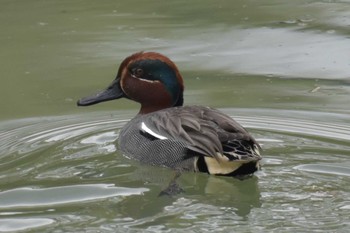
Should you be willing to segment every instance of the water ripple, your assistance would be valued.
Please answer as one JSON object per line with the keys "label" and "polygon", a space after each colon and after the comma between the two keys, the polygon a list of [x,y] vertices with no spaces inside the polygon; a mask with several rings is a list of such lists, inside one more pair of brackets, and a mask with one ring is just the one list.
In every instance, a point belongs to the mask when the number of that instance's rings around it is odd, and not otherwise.
{"label": "water ripple", "polygon": [[291,119],[282,119],[274,117],[266,117],[262,116],[256,117],[246,117],[235,117],[235,119],[252,128],[258,129],[262,129],[284,133],[297,133],[301,134],[305,136],[314,136],[328,138],[332,138],[340,140],[349,141],[350,139],[350,126],[347,124],[337,124],[326,122],[315,122],[311,120]]}
{"label": "water ripple", "polygon": [[116,187],[112,184],[88,184],[84,185],[77,185],[47,188],[19,188],[0,192],[0,209],[27,207],[49,206],[52,208],[57,205],[70,204],[79,202],[94,201],[101,199],[112,197],[122,196],[139,195],[149,190],[145,188],[132,188]]}
{"label": "water ripple", "polygon": [[308,172],[312,172],[326,174],[332,175],[347,176],[349,177],[350,175],[350,164],[305,164],[303,165],[299,165],[294,167],[295,169]]}
{"label": "water ripple", "polygon": [[[183,174],[178,181],[185,190],[184,194],[174,198],[158,198],[158,193],[166,186],[173,175],[172,170],[143,166],[122,156],[117,149],[117,140],[119,131],[132,114],[108,113],[103,112],[91,114],[23,119],[4,122],[0,122],[0,148],[1,152],[0,169],[0,208],[1,212],[0,231],[12,231],[44,227],[53,233],[56,229],[74,231],[81,225],[92,231],[134,230],[147,229],[154,232],[175,229],[181,231],[204,230],[241,231],[250,230],[272,232],[282,226],[291,231],[296,231],[301,228],[312,231],[321,226],[330,231],[344,227],[345,218],[349,213],[348,178],[350,174],[350,165],[348,161],[350,149],[350,121],[347,115],[316,112],[275,110],[271,109],[222,109],[248,129],[263,147],[263,170],[257,173],[255,178],[244,181],[208,176],[204,174]],[[249,218],[250,225],[246,225]],[[95,227],[95,223],[101,227]]]}
{"label": "water ripple", "polygon": [[29,230],[35,228],[41,227],[52,224],[56,221],[53,220],[48,218],[2,218],[4,219],[0,219],[0,232],[12,232],[16,231]]}

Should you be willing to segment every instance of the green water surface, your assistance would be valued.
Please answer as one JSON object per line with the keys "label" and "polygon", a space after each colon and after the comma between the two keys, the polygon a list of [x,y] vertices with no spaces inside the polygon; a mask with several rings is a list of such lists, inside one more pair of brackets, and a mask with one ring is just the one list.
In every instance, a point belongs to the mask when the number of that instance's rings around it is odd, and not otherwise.
{"label": "green water surface", "polygon": [[[350,5],[348,1],[311,1],[237,0],[146,1],[38,0],[0,0],[0,6],[0,194],[0,232],[22,231],[27,232],[278,232],[347,232],[350,227],[350,162],[350,102]],[[170,57],[177,65],[185,80],[185,103],[203,105],[220,108],[247,128],[263,147],[263,169],[250,179],[242,181],[230,178],[187,173],[180,177],[179,184],[186,192],[174,197],[158,197],[158,193],[165,187],[174,174],[170,169],[144,166],[128,159],[118,152],[116,142],[120,129],[138,111],[139,105],[128,100],[113,101],[86,108],[77,108],[76,100],[104,88],[115,78],[119,64],[126,56],[142,50],[160,52]]]}

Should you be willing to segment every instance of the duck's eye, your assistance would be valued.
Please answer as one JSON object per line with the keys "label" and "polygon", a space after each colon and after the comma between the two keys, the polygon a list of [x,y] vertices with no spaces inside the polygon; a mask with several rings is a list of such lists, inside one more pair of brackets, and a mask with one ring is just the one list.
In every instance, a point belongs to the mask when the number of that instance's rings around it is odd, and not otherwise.
{"label": "duck's eye", "polygon": [[144,73],[143,69],[139,68],[136,68],[138,69],[135,69],[133,73],[134,73],[134,75],[138,77],[142,77],[143,73]]}

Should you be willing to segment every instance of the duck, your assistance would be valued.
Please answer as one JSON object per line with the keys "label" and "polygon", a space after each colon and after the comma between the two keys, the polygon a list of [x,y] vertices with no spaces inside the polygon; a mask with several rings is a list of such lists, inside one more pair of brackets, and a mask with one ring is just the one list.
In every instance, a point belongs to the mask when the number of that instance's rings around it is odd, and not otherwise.
{"label": "duck", "polygon": [[261,157],[260,153],[261,147],[245,128],[229,116],[214,108],[203,106],[184,106],[184,81],[175,63],[166,56],[156,52],[147,52],[141,51],[126,57],[120,64],[116,77],[108,87],[97,93],[80,99],[77,103],[78,106],[88,106],[107,101],[123,98],[138,102],[141,106],[137,115],[133,118],[120,130],[118,139],[119,149],[126,157],[137,160],[144,164],[166,167],[179,171],[201,172],[213,175],[238,177],[249,176],[259,170]]}

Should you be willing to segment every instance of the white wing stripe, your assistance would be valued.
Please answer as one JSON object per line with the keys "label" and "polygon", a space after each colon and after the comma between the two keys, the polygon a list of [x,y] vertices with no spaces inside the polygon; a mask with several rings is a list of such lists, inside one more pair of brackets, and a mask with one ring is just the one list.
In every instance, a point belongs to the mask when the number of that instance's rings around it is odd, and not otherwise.
{"label": "white wing stripe", "polygon": [[164,140],[168,138],[166,137],[165,137],[156,133],[149,128],[148,128],[144,122],[142,122],[141,125],[141,129],[145,132],[159,139]]}

